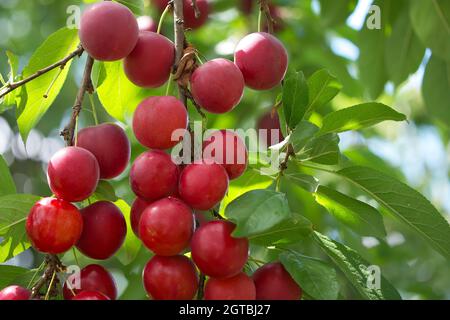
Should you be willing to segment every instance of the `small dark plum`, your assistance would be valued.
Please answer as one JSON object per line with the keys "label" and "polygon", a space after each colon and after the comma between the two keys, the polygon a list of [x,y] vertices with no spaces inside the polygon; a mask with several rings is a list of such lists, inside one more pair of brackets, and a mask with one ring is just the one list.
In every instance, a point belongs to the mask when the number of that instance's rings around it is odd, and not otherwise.
{"label": "small dark plum", "polygon": [[69,276],[65,283],[64,282],[63,293],[64,299],[68,300],[72,299],[75,295],[83,291],[96,291],[108,296],[111,300],[115,300],[117,297],[117,291],[116,284],[112,276],[103,266],[96,264],[91,264],[81,269],[80,274],[80,279],[79,288],[74,288],[75,283],[74,275]]}
{"label": "small dark plum", "polygon": [[234,56],[236,65],[238,66],[244,76],[245,84],[249,87],[256,90],[269,90],[280,84],[286,74],[288,62],[288,57],[287,52],[283,44],[276,38],[269,33],[261,32],[256,32],[248,35],[241,39],[236,48]]}
{"label": "small dark plum", "polygon": [[215,278],[211,278],[206,282],[205,289],[205,295],[204,293],[205,300],[255,300],[256,296],[256,292],[255,285],[252,279],[244,273],[242,272],[232,277],[220,279]]}
{"label": "small dark plum", "polygon": [[142,153],[134,162],[130,171],[130,182],[133,192],[139,197],[147,201],[154,201],[175,194],[177,189],[179,170],[177,166],[172,160],[171,156],[163,151],[157,150],[153,150]]}
{"label": "small dark plum", "polygon": [[11,286],[6,287],[0,291],[0,300],[30,300],[31,296],[31,291],[27,289],[20,286],[15,285],[11,285]]}
{"label": "small dark plum", "polygon": [[192,258],[199,269],[205,274],[211,277],[218,278],[225,278],[234,276],[240,273],[248,258],[248,247],[249,249],[248,239],[244,238],[235,238],[230,235],[236,226],[232,223],[227,221],[219,220],[221,221],[212,221],[205,224],[196,230],[191,240]]}
{"label": "small dark plum", "polygon": [[119,3],[110,1],[104,1],[91,5],[81,16],[79,35],[82,46],[94,59],[102,61],[113,61],[122,59],[129,55],[137,43],[139,30],[137,22],[132,12],[125,6]]}
{"label": "small dark plum", "polygon": [[68,202],[60,199],[50,198],[43,198],[36,203],[31,209],[26,221],[26,231],[31,242],[34,248],[43,253],[56,254],[64,253],[71,248],[79,239],[83,229],[83,220],[79,210],[75,206]]}
{"label": "small dark plum", "polygon": [[269,147],[273,145],[283,141],[284,137],[281,130],[279,117],[277,112],[268,112],[261,117],[258,122],[258,130],[266,130],[266,135],[262,135],[260,138],[260,143],[262,143],[264,147]]}
{"label": "small dark plum", "polygon": [[140,238],[146,247],[158,255],[167,256],[172,256],[177,254],[188,247],[193,231],[194,225],[194,219],[192,211],[184,202],[176,198],[169,197],[157,201],[148,206],[144,211],[141,217],[139,225],[139,234]]}
{"label": "small dark plum", "polygon": [[[185,107],[179,100],[172,96],[157,96],[145,99],[140,103],[134,113],[132,127],[137,140],[143,145],[152,149],[169,149],[176,145],[182,138],[188,123],[188,115]],[[180,133],[177,134],[176,130]]]}
{"label": "small dark plum", "polygon": [[198,275],[194,264],[185,256],[178,255],[169,257],[163,256],[153,256],[146,265],[143,271],[143,281],[145,289],[150,296],[155,300],[192,300],[198,288]]}
{"label": "small dark plum", "polygon": [[103,260],[112,256],[121,246],[124,242],[127,230],[126,222],[124,216],[117,206],[110,202],[106,201],[98,201],[81,210],[81,214],[83,218],[83,232],[76,246],[83,254],[93,259]]}
{"label": "small dark plum", "polygon": [[130,159],[130,143],[123,129],[118,125],[110,123],[104,123],[102,124],[85,128],[78,132],[77,146],[85,149],[91,152],[98,161],[101,179],[110,179],[116,177],[124,171]]}
{"label": "small dark plum", "polygon": [[175,51],[174,44],[167,38],[157,33],[146,31],[140,31],[138,41],[132,52],[124,59],[124,70],[129,80],[139,87],[152,88],[157,88],[164,84],[169,78],[175,55]]}
{"label": "small dark plum", "polygon": [[228,188],[228,175],[225,169],[221,165],[214,163],[195,163],[187,165],[180,174],[179,185],[178,189],[181,199],[194,209],[199,210],[210,210],[220,202],[224,197]]}
{"label": "small dark plum", "polygon": [[98,184],[100,173],[98,162],[93,154],[89,151],[83,148],[77,147],[67,147],[60,150],[53,155],[48,165],[47,176],[50,188],[56,197],[71,202],[76,202],[84,200],[93,194]]}
{"label": "small dark plum", "polygon": [[153,19],[149,16],[141,16],[137,18],[137,20],[138,26],[140,31],[145,31],[156,32],[157,30],[157,25]]}
{"label": "small dark plum", "polygon": [[248,157],[248,152],[244,142],[242,140],[237,134],[229,130],[219,130],[213,132],[206,140],[203,145],[203,159],[211,159],[215,162],[222,165],[226,170],[230,180],[240,177],[245,171],[247,167]]}
{"label": "small dark plum", "polygon": [[233,109],[241,100],[245,86],[244,79],[240,70],[233,62],[222,58],[218,58],[209,61],[197,68],[193,73],[190,80],[192,95],[197,103],[206,110],[212,113],[224,113]]}
{"label": "small dark plum", "polygon": [[298,284],[293,279],[289,273],[285,269],[282,264],[278,262],[274,262],[265,265],[256,270],[253,276],[256,288],[256,300],[296,300],[301,299],[302,291]]}
{"label": "small dark plum", "polygon": [[147,201],[138,197],[137,196],[133,203],[130,212],[130,220],[132,229],[134,233],[138,238],[139,236],[139,225],[140,219],[144,210],[151,204],[154,202],[152,201]]}
{"label": "small dark plum", "polygon": [[71,300],[110,300],[107,296],[100,292],[96,291],[82,291],[72,298]]}

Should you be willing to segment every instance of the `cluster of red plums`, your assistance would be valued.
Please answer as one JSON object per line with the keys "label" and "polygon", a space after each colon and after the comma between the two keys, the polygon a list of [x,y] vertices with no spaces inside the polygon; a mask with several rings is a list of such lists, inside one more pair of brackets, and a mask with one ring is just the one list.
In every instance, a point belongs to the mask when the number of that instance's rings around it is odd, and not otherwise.
{"label": "cluster of red plums", "polygon": [[[231,130],[216,130],[203,142],[203,158],[192,163],[177,165],[167,151],[179,143],[182,138],[174,138],[173,133],[188,128],[188,114],[182,102],[172,96],[155,96],[143,100],[137,107],[133,117],[132,128],[137,140],[149,149],[134,160],[129,175],[131,189],[137,197],[131,208],[130,219],[133,232],[154,255],[143,269],[143,285],[152,299],[193,299],[199,287],[198,271],[207,276],[204,299],[299,299],[302,291],[281,264],[276,262],[264,265],[250,277],[243,272],[249,253],[249,239],[233,237],[234,224],[224,219],[198,222],[195,217],[205,211],[215,210],[226,194],[230,180],[240,177],[246,170],[248,155],[245,143]],[[126,169],[130,159],[130,143],[123,129],[114,124],[107,123],[79,130],[75,145],[59,150],[51,159],[48,166],[48,183],[55,197],[41,199],[32,207],[26,222],[26,230],[34,248],[44,253],[60,254],[76,246],[81,253],[93,259],[104,260],[115,254],[125,239],[127,227],[122,213],[114,203],[107,201],[97,201],[80,209],[72,203],[88,201],[96,190],[99,179],[110,179],[118,176]],[[83,13],[79,34],[83,47],[95,60],[108,61],[124,59],[125,73],[132,82],[141,87],[159,87],[168,80],[174,60],[174,45],[168,38],[150,31],[139,31],[138,23],[130,10],[119,3],[107,1],[92,5]],[[234,62],[224,59],[214,59],[196,68],[189,79],[193,98],[202,108],[213,113],[227,113],[240,102],[245,86],[258,90],[268,90],[279,84],[284,77],[287,66],[287,53],[281,42],[268,33],[258,32],[246,36],[239,43],[236,49]],[[66,283],[63,291],[65,299],[84,300],[117,299],[117,290],[112,276],[101,265],[91,264],[81,270],[81,288],[72,288]],[[208,1],[196,0],[203,18],[196,20],[189,0],[185,0],[185,25],[193,29],[203,24],[208,12]],[[0,291],[0,299],[30,298],[30,290],[12,285]],[[162,11],[167,4],[167,0],[154,1]],[[261,122],[260,127],[271,127],[271,123]],[[191,259],[183,254],[190,251]]]}

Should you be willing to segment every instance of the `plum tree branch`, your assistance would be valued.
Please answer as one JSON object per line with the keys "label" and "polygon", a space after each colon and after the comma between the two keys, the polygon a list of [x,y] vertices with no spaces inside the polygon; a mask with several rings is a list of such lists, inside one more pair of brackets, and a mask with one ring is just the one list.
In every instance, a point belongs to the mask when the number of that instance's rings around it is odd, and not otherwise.
{"label": "plum tree branch", "polygon": [[37,78],[59,67],[59,68],[63,69],[70,60],[78,56],[79,58],[84,51],[83,46],[79,45],[76,50],[75,50],[60,60],[44,68],[37,71],[28,77],[19,81],[6,84],[5,90],[0,93],[0,99],[16,89]]}
{"label": "plum tree branch", "polygon": [[[173,9],[174,19],[174,41],[176,53],[175,56],[175,60],[173,68],[173,73],[176,73],[181,60],[184,54],[185,43],[184,26],[183,4],[183,0],[174,0],[173,3],[174,11]],[[178,84],[179,98],[182,103],[187,107],[187,98],[183,87],[179,82]]]}
{"label": "plum tree branch", "polygon": [[67,146],[73,145],[76,124],[79,113],[81,112],[83,100],[86,92],[92,93],[94,89],[91,80],[91,76],[94,60],[91,56],[88,56],[85,66],[82,80],[81,85],[76,97],[75,102],[72,108],[72,114],[69,122],[60,134],[63,136]]}
{"label": "plum tree branch", "polygon": [[[264,14],[267,22],[268,32],[272,34],[274,29],[274,25],[275,21],[271,15],[270,10],[270,8],[267,0],[259,0],[260,10],[260,17],[262,13]],[[261,25],[259,25],[258,28],[262,29],[261,26]],[[261,24],[261,23],[259,20],[259,24]]]}

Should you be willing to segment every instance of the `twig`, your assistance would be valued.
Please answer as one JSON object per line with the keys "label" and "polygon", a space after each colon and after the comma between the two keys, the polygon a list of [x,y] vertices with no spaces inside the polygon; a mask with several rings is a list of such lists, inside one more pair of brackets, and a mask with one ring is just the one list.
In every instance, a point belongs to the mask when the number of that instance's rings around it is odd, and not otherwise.
{"label": "twig", "polygon": [[[174,0],[173,4],[174,8],[174,29],[175,47],[176,51],[175,60],[173,68],[173,73],[176,73],[179,64],[184,53],[185,42],[184,27],[183,4],[183,0]],[[184,89],[180,84],[178,84],[179,98],[182,103],[187,107],[187,100]]]}
{"label": "twig", "polygon": [[91,74],[93,66],[94,60],[91,56],[88,56],[87,59],[84,71],[82,82],[79,90],[73,107],[72,108],[72,113],[70,121],[66,127],[62,130],[61,134],[66,142],[66,145],[70,146],[73,145],[73,141],[77,119],[80,112],[82,108],[82,103],[86,92],[92,94],[94,89],[91,80]]}
{"label": "twig", "polygon": [[197,0],[192,0],[192,6],[194,10],[195,17],[196,19],[200,18],[201,14],[200,10],[199,9],[197,4]]}
{"label": "twig", "polygon": [[272,34],[274,29],[273,25],[276,23],[276,22],[271,15],[270,10],[270,8],[267,0],[259,0],[260,9],[259,20],[258,18],[259,23],[258,28],[261,29],[261,14],[263,13],[265,16],[267,22],[268,32]]}
{"label": "twig", "polygon": [[6,84],[6,90],[0,93],[0,98],[1,98],[18,88],[48,72],[56,68],[63,69],[68,62],[75,57],[80,56],[85,51],[80,44],[76,50],[67,55],[67,56],[51,65],[37,71],[33,74],[26,78],[19,81]]}
{"label": "twig", "polygon": [[[59,271],[63,269],[62,263],[56,255],[52,255],[50,254],[45,257],[45,271],[41,277],[32,288],[32,293],[31,298],[35,298],[35,297],[39,296],[41,288],[45,285],[50,282],[54,274]],[[51,289],[54,282],[49,287],[49,291],[50,295],[56,294]]]}

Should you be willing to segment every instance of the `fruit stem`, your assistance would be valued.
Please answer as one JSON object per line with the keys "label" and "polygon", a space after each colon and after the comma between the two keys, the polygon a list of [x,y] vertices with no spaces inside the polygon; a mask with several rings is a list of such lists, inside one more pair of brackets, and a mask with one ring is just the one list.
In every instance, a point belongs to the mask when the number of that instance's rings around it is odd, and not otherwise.
{"label": "fruit stem", "polygon": [[197,300],[202,300],[204,296],[204,292],[205,276],[203,273],[200,273],[199,282],[199,286],[197,294]]}
{"label": "fruit stem", "polygon": [[169,77],[168,84],[167,82],[166,88],[165,95],[168,96],[171,88],[171,85],[173,81],[173,74],[171,73]]}
{"label": "fruit stem", "polygon": [[91,106],[93,116],[95,124],[96,125],[98,125],[98,119],[96,111],[95,102],[93,98],[93,95],[91,94],[89,94],[89,98]]}

